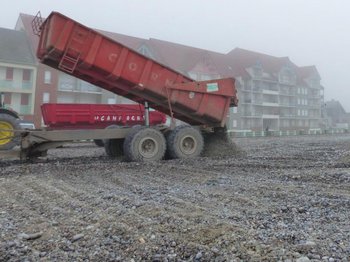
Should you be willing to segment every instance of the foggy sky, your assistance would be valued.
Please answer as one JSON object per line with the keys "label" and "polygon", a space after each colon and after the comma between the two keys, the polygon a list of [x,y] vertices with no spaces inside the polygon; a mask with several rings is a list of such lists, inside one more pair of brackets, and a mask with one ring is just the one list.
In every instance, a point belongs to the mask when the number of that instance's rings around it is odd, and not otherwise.
{"label": "foggy sky", "polygon": [[58,11],[90,27],[96,28],[142,38],[155,38],[219,52],[226,53],[236,47],[280,57],[288,56],[298,66],[316,65],[322,79],[321,83],[325,88],[325,100],[335,99],[340,101],[346,110],[350,113],[350,88],[348,82],[350,71],[350,0],[196,0],[96,0],[61,0],[57,1],[41,0],[12,0],[7,2],[1,13],[0,20],[0,27],[14,29],[19,13],[24,13],[34,15],[40,10],[44,18],[52,11]]}

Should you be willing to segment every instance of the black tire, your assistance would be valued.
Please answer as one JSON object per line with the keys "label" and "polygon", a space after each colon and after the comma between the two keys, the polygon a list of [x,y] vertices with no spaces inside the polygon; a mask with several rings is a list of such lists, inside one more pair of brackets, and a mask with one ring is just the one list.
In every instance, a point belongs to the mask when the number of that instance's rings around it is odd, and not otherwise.
{"label": "black tire", "polygon": [[138,127],[132,129],[125,139],[124,144],[124,153],[127,161],[143,162],[152,161],[158,161],[164,158],[166,148],[166,142],[163,134],[159,131],[153,128],[142,127]]}
{"label": "black tire", "polygon": [[0,150],[9,150],[18,145],[20,140],[19,135],[20,137],[20,131],[19,131],[21,128],[19,124],[18,119],[10,115],[6,114],[0,114]]}
{"label": "black tire", "polygon": [[[115,158],[123,155],[123,140],[125,139],[105,139],[101,141],[103,142],[106,154],[110,157]],[[121,127],[117,125],[112,125],[105,128],[108,129],[116,129]]]}
{"label": "black tire", "polygon": [[176,158],[182,159],[198,157],[202,153],[204,145],[203,137],[200,131],[190,126],[186,125],[182,125],[177,127],[173,130],[170,133],[167,137],[167,156],[172,159],[178,159]]}
{"label": "black tire", "polygon": [[102,139],[94,139],[94,142],[96,146],[100,147],[104,147],[104,143]]}

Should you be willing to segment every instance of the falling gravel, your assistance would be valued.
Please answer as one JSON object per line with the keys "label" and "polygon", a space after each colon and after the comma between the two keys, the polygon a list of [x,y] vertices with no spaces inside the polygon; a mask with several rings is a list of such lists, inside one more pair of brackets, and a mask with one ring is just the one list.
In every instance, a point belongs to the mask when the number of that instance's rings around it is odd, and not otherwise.
{"label": "falling gravel", "polygon": [[102,149],[88,143],[72,144],[50,151],[47,158],[25,163],[13,160],[0,160],[0,261],[300,261],[350,261],[350,135],[333,136],[306,136],[275,138],[236,138],[234,143],[242,154],[208,156],[186,160],[169,160],[152,163],[129,163],[106,157]]}
{"label": "falling gravel", "polygon": [[202,156],[213,157],[221,156],[220,157],[228,156],[232,157],[243,156],[245,155],[244,149],[240,148],[232,139],[227,132],[218,132],[214,133],[209,133],[204,135],[204,142],[205,140],[204,148],[202,154]]}

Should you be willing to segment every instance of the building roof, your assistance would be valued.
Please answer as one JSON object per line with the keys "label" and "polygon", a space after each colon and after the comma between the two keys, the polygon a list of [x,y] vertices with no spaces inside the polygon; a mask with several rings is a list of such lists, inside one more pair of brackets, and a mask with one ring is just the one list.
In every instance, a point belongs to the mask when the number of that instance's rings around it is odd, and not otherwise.
{"label": "building roof", "polygon": [[24,64],[28,64],[32,65],[35,64],[35,59],[31,49],[25,33],[20,31],[13,30],[4,28],[0,28],[0,61],[7,63]]}
{"label": "building roof", "polygon": [[117,33],[107,31],[98,29],[94,29],[96,30],[102,34],[122,44],[127,46],[132,49],[136,50],[146,41],[147,43],[147,39],[139,38],[125,35]]}
{"label": "building roof", "polygon": [[316,77],[320,79],[320,76],[317,69],[313,64],[312,66],[310,66],[298,67],[298,73],[300,77],[304,79],[309,77],[312,76]]}
{"label": "building roof", "polygon": [[332,99],[332,100],[325,102],[325,108],[328,116],[333,117],[341,117],[346,114],[346,112],[343,107],[339,101],[335,100]]}
{"label": "building roof", "polygon": [[[34,18],[34,16],[26,14],[21,13],[18,18],[16,26],[16,30],[20,31],[24,31],[26,33],[28,41],[29,41],[31,49],[33,54],[36,54],[37,47],[39,43],[39,37],[33,33],[32,24],[32,22]],[[34,56],[36,60],[37,60],[36,56]]]}

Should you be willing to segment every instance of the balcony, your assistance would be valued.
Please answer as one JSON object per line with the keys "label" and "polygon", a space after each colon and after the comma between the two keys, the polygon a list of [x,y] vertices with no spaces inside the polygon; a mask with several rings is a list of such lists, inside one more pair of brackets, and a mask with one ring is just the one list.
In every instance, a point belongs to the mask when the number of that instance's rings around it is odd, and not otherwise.
{"label": "balcony", "polygon": [[11,91],[14,91],[19,90],[17,91],[24,90],[29,90],[33,89],[33,82],[31,81],[23,81],[5,80],[0,80],[0,88],[11,89]]}
{"label": "balcony", "polygon": [[71,92],[84,93],[88,93],[101,94],[102,92],[100,88],[90,84],[76,84],[68,82],[62,82],[59,84],[58,91]]}
{"label": "balcony", "polygon": [[281,102],[279,103],[280,107],[296,107],[296,104],[294,103],[285,102]]}
{"label": "balcony", "polygon": [[32,114],[31,113],[32,106],[30,105],[21,105],[19,110],[19,114],[24,115]]}
{"label": "balcony", "polygon": [[253,99],[252,102],[253,105],[262,105],[263,104],[262,100],[257,100]]}
{"label": "balcony", "polygon": [[279,103],[277,102],[263,102],[262,105],[265,106],[275,107],[279,107]]}
{"label": "balcony", "polygon": [[269,114],[264,114],[263,113],[262,118],[267,119],[277,119],[281,116],[277,115]]}
{"label": "balcony", "polygon": [[296,95],[294,91],[287,90],[283,90],[281,89],[279,93],[280,95],[287,96],[295,96]]}
{"label": "balcony", "polygon": [[280,116],[280,118],[289,119],[293,119],[297,117],[293,114],[289,113],[282,113]]}
{"label": "balcony", "polygon": [[279,92],[275,90],[265,89],[263,89],[262,92],[263,94],[274,95],[279,95]]}
{"label": "balcony", "polygon": [[28,90],[32,89],[33,85],[34,84],[30,81],[23,81],[22,84],[22,89]]}

